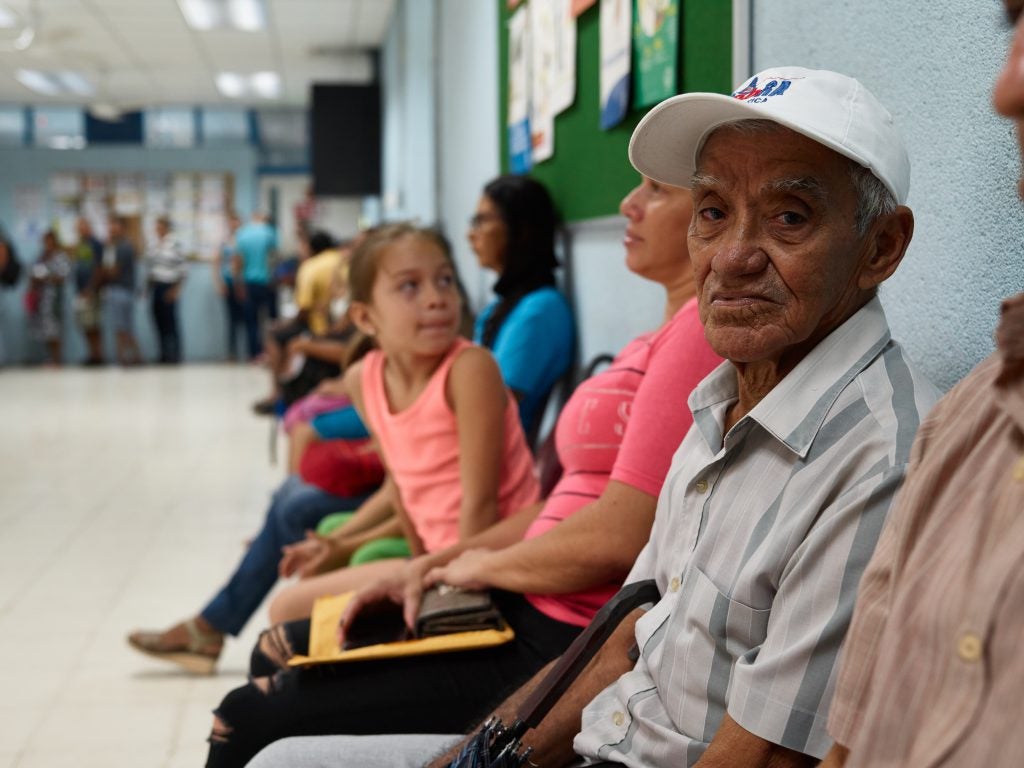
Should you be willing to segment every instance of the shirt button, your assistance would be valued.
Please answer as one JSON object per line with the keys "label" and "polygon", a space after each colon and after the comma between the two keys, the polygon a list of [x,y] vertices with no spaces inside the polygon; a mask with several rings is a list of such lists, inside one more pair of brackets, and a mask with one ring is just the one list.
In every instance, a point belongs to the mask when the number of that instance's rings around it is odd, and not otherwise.
{"label": "shirt button", "polygon": [[676,592],[680,587],[680,579],[677,577],[673,577],[669,584],[669,588],[671,592]]}
{"label": "shirt button", "polygon": [[976,662],[982,657],[982,642],[979,636],[970,632],[966,632],[960,637],[957,644],[957,653],[961,660],[968,662]]}
{"label": "shirt button", "polygon": [[698,493],[703,494],[707,491],[708,487],[707,481],[702,479],[697,482],[695,486],[695,489]]}
{"label": "shirt button", "polygon": [[624,724],[625,720],[625,715],[621,712],[618,711],[613,714],[612,719],[613,723],[616,727],[620,727]]}
{"label": "shirt button", "polygon": [[1020,458],[1016,464],[1013,472],[1013,476],[1016,481],[1024,482],[1024,457]]}

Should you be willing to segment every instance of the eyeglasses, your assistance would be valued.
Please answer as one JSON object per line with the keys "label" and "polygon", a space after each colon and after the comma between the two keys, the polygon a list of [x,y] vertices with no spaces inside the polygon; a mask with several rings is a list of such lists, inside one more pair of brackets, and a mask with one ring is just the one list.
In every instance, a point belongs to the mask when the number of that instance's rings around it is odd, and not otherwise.
{"label": "eyeglasses", "polygon": [[500,217],[492,213],[475,213],[469,220],[469,227],[472,229],[477,229],[489,221],[496,220],[500,218]]}

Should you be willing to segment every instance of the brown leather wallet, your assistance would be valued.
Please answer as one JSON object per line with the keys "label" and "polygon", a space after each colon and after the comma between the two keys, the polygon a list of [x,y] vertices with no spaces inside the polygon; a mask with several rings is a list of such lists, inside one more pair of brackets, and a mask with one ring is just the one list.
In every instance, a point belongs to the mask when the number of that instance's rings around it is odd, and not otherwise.
{"label": "brown leather wallet", "polygon": [[423,595],[416,626],[416,637],[426,637],[461,632],[493,629],[499,630],[504,628],[505,622],[499,611],[494,605],[488,591],[467,590],[442,584],[429,588]]}

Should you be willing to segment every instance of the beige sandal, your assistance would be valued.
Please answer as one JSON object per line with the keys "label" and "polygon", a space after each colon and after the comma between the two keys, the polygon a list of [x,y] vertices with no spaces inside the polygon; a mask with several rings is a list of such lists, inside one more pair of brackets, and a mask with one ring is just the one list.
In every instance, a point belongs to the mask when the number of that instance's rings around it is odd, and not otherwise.
{"label": "beige sandal", "polygon": [[197,626],[194,619],[189,619],[182,623],[189,636],[188,643],[171,645],[162,640],[164,632],[135,631],[128,636],[128,642],[131,647],[149,656],[174,663],[192,673],[208,675],[213,673],[223,645],[223,635],[205,632]]}

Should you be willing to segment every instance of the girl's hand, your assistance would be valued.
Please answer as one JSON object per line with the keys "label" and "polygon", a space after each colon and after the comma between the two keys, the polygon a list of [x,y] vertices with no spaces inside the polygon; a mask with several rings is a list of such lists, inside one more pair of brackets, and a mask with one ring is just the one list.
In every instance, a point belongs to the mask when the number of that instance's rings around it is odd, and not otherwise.
{"label": "girl's hand", "polygon": [[492,585],[487,582],[488,562],[492,555],[492,550],[482,549],[468,549],[444,566],[433,568],[426,575],[424,586],[428,587],[438,583],[442,583],[468,589],[485,589]]}

